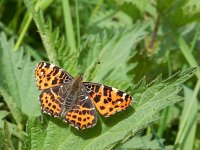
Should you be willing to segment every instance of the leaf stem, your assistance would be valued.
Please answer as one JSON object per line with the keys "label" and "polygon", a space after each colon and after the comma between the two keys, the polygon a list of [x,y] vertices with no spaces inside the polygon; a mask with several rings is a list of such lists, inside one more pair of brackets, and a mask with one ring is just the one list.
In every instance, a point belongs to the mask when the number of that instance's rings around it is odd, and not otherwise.
{"label": "leaf stem", "polygon": [[149,48],[152,49],[154,49],[154,45],[157,34],[159,26],[160,20],[160,15],[158,15],[155,25],[154,30],[152,34],[151,40],[149,44]]}

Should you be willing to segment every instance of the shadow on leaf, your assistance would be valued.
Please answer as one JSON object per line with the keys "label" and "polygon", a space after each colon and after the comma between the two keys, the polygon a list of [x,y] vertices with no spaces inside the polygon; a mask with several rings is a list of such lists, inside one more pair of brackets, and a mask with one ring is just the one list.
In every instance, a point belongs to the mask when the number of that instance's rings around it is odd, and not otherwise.
{"label": "shadow on leaf", "polygon": [[105,123],[107,126],[111,127],[117,124],[118,122],[122,121],[132,115],[135,111],[133,107],[131,106],[129,107],[125,110],[117,113],[110,117],[106,117],[100,116],[101,119],[103,123]]}

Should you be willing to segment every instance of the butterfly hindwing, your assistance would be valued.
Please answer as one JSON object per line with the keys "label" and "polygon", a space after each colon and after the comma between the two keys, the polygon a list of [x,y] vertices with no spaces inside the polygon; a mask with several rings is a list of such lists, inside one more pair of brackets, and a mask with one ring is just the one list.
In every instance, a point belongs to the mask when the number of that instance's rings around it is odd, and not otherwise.
{"label": "butterfly hindwing", "polygon": [[84,85],[89,94],[89,97],[95,105],[100,114],[105,116],[108,117],[111,115],[115,114],[117,112],[125,109],[130,105],[132,101],[132,97],[126,93],[117,89],[111,87],[96,83],[84,82],[83,83]]}
{"label": "butterfly hindwing", "polygon": [[40,62],[35,69],[35,76],[36,82],[38,89],[43,90],[43,89],[47,89],[52,87],[57,86],[63,83],[67,83],[72,81],[73,79],[73,78],[70,74],[66,72],[62,69],[52,64],[44,62]]}
{"label": "butterfly hindwing", "polygon": [[39,100],[40,98],[41,108],[43,113],[46,113],[52,116],[56,117],[60,117],[60,115],[62,112],[62,104],[64,100],[60,94],[59,93],[60,88],[59,86],[55,86],[57,87],[53,87],[48,89],[43,90],[43,91],[40,95]]}
{"label": "butterfly hindwing", "polygon": [[73,107],[67,112],[64,121],[66,122],[78,129],[82,129],[89,128],[95,125],[96,125],[97,121],[97,116],[94,104],[92,102],[87,95],[88,94],[82,94],[84,95],[79,95],[78,98],[77,103],[75,103]]}

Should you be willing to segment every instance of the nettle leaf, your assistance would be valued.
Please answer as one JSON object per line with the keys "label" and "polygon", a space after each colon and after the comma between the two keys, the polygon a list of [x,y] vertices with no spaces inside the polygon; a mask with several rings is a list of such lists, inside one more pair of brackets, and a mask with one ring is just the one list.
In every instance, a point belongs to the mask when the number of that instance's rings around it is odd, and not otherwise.
{"label": "nettle leaf", "polygon": [[172,1],[168,0],[168,2],[163,3],[163,1],[157,1],[158,3],[158,9],[161,10],[164,15],[163,17],[165,17],[164,21],[165,21],[164,23],[176,29],[183,26],[193,22],[199,21],[200,13],[200,2],[197,0],[192,0],[176,1]]}
{"label": "nettle leaf", "polygon": [[[79,149],[83,150],[104,149],[111,149],[117,145],[126,141],[131,137],[138,131],[146,127],[151,123],[155,122],[158,118],[158,112],[166,107],[175,103],[183,99],[178,94],[181,89],[181,84],[193,76],[197,68],[191,68],[182,73],[178,74],[172,78],[163,82],[159,78],[149,85],[145,85],[143,81],[136,87],[140,90],[133,89],[133,92],[137,92],[132,96],[136,102],[136,106],[134,111],[131,107],[125,111],[118,113],[112,117],[107,118],[99,117],[101,121],[98,121],[98,123],[95,127],[81,131],[79,131],[74,128],[69,126],[58,119],[45,115],[43,121],[39,121],[37,117],[30,120],[27,125],[27,131],[28,135],[26,138],[26,143],[27,149],[49,149],[47,148],[56,149]],[[134,107],[135,103],[132,104]]]}
{"label": "nettle leaf", "polygon": [[[177,74],[166,81],[162,81],[161,75],[153,82],[147,86],[144,78],[136,87],[138,88],[132,88],[131,92],[135,102],[126,111],[118,113],[112,117],[106,118],[99,116],[99,121],[95,127],[81,131],[79,131],[63,122],[62,120],[45,115],[41,119],[37,118],[31,118],[27,124],[27,135],[25,138],[25,145],[27,149],[86,149],[84,150],[93,149],[111,149],[119,144],[124,143],[138,131],[146,127],[150,124],[158,120],[158,112],[168,106],[180,101],[182,98],[177,95],[181,89],[180,85],[194,75],[195,69],[191,68],[181,74]],[[70,61],[68,68],[76,68],[78,61],[85,74],[87,80],[96,82],[110,80],[121,80],[128,85],[130,84],[132,79],[127,74],[129,70],[134,68],[135,64],[133,63],[128,64],[128,62],[134,55],[133,47],[146,35],[145,31],[146,26],[138,24],[130,30],[124,30],[110,34],[106,33],[102,36],[96,37],[92,40],[87,40],[86,47],[88,48],[83,48],[81,52],[76,55],[73,53],[67,53],[65,48],[61,46],[60,50],[58,50],[58,55],[49,56],[51,62],[56,62],[60,61],[63,66],[67,68],[65,64],[66,59],[64,59],[65,55],[73,57],[72,62],[77,62],[73,64]],[[61,38],[60,41],[56,41],[57,37],[52,36],[51,22],[49,21],[45,24],[42,12],[36,13],[32,5],[29,1],[25,0],[26,5],[32,14],[35,21],[38,27],[38,30],[42,30],[41,37],[45,36],[43,42],[47,50],[48,55],[50,55],[49,50],[55,51],[55,44],[64,43],[65,40]],[[50,38],[54,39],[54,42],[50,44],[51,39],[47,40]],[[47,29],[42,26],[47,24]],[[54,32],[58,33],[59,29]],[[45,29],[43,33],[43,28]]]}
{"label": "nettle leaf", "polygon": [[[69,48],[70,47],[66,44],[67,42],[63,35],[60,35],[60,31],[57,27],[54,31],[52,27],[52,23],[51,19],[49,19],[46,21],[41,10],[37,11],[35,10],[33,2],[34,1],[24,0],[24,2],[26,6],[30,12],[34,20],[37,27],[44,46],[48,57],[50,62],[56,65],[61,66],[62,66],[62,68],[66,69],[72,74],[77,74],[77,65],[79,53],[76,52]],[[71,65],[69,64],[73,64],[73,66]]]}
{"label": "nettle leaf", "polygon": [[37,102],[38,97],[38,93],[35,82],[34,77],[34,69],[36,65],[36,63],[35,62],[31,62],[30,57],[31,56],[25,55],[22,49],[18,52],[14,52],[14,41],[15,40],[11,39],[7,41],[5,34],[1,33],[0,36],[0,66],[1,70],[0,75],[1,80],[0,81],[0,91],[11,112],[15,119],[18,123],[21,121],[22,113],[30,117],[31,116],[38,116],[40,112],[39,109],[38,100]]}
{"label": "nettle leaf", "polygon": [[[150,135],[141,136],[143,137],[138,136],[134,137],[127,142],[125,143],[121,146],[115,149],[118,149],[116,150],[125,149],[152,149],[150,150],[157,149],[155,150],[160,149],[160,146],[157,140],[155,139],[152,140],[152,134],[148,134]],[[164,139],[161,139],[162,142],[164,142]]]}
{"label": "nettle leaf", "polygon": [[[20,108],[17,108],[16,104],[13,100],[11,96],[9,96],[9,95],[5,90],[0,87],[0,92],[3,97],[5,102],[7,105],[9,109],[9,111],[5,110],[0,110],[0,129],[3,129],[4,125],[4,118],[5,120],[7,116],[11,114],[16,122],[18,124],[16,125],[16,124],[9,122],[7,122],[8,126],[9,126],[10,132],[11,134],[22,139],[22,135],[20,133],[19,135],[18,126],[16,126],[21,124],[22,118],[23,116],[20,110],[18,109]],[[1,106],[4,103],[0,103],[0,108]]]}
{"label": "nettle leaf", "polygon": [[99,12],[94,16],[93,17],[90,21],[90,27],[92,28],[96,27],[97,28],[103,28],[101,29],[110,28],[117,28],[130,26],[132,25],[132,21],[130,17],[128,15],[123,12],[122,11],[109,9],[110,10],[101,11]]}
{"label": "nettle leaf", "polygon": [[[51,62],[58,65],[59,64],[58,62],[56,50],[56,43],[54,42],[57,42],[59,33],[58,33],[56,29],[53,33],[52,29],[52,25],[51,20],[49,20],[46,22],[45,22],[42,11],[39,10],[37,13],[35,10],[35,8],[33,4],[34,2],[32,1],[24,0],[24,2],[26,6],[30,12],[35,22],[41,37],[43,43],[49,59],[50,61]],[[56,41],[55,39],[56,37]]]}
{"label": "nettle leaf", "polygon": [[116,4],[120,6],[123,11],[125,12],[134,19],[136,20],[137,18],[142,17],[143,17],[145,13],[148,13],[149,15],[154,17],[155,19],[156,17],[156,10],[154,6],[147,0],[134,1],[130,0],[115,0]]}
{"label": "nettle leaf", "polygon": [[85,75],[87,80],[97,82],[101,82],[110,80],[115,81],[119,80],[119,78],[122,82],[129,83],[130,83],[132,78],[128,77],[128,72],[136,66],[136,63],[131,63],[127,64],[130,59],[135,55],[135,51],[133,49],[138,42],[143,39],[146,34],[145,30],[146,26],[142,25],[136,24],[133,28],[125,30],[114,30],[110,33],[105,31],[100,35],[93,39],[90,36],[91,40],[87,40],[87,44],[86,44],[84,49],[81,53],[83,56],[83,54],[89,56],[87,57],[82,57],[83,61],[80,63],[84,64],[86,74]]}

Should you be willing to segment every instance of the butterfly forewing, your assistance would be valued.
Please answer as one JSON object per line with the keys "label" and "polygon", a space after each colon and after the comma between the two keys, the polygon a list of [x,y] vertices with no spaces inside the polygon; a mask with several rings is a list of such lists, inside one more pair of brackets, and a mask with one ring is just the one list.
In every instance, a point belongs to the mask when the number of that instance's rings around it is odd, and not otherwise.
{"label": "butterfly forewing", "polygon": [[43,89],[47,89],[52,87],[57,86],[63,83],[68,83],[72,81],[73,79],[73,78],[70,74],[66,72],[62,69],[52,64],[44,62],[41,62],[36,66],[35,71],[35,76],[36,82],[38,89],[43,90]]}
{"label": "butterfly forewing", "polygon": [[62,104],[64,100],[61,94],[59,94],[60,87],[59,86],[55,86],[57,87],[53,87],[48,89],[42,90],[44,91],[40,94],[40,98],[41,108],[43,113],[46,113],[55,117],[59,117],[62,112],[63,108],[62,109]]}

